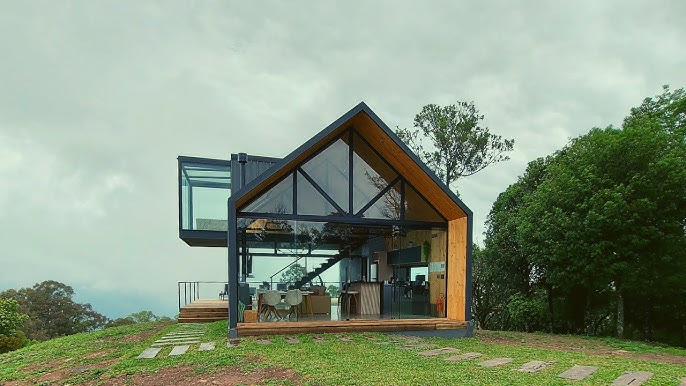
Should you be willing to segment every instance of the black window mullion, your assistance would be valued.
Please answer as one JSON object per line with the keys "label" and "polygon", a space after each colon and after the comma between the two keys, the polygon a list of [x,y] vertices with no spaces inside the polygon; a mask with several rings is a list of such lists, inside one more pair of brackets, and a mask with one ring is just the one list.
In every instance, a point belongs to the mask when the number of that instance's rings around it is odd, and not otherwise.
{"label": "black window mullion", "polygon": [[297,173],[295,170],[293,173],[293,212],[294,214],[298,214],[297,205]]}
{"label": "black window mullion", "polygon": [[401,204],[400,209],[400,218],[401,220],[405,220],[405,184],[405,180],[402,180],[401,184],[401,188],[400,192],[401,196],[400,203]]}
{"label": "black window mullion", "polygon": [[397,177],[393,180],[383,189],[376,195],[355,214],[356,217],[361,215],[373,205],[384,195],[400,180],[400,177]]}
{"label": "black window mullion", "polygon": [[308,180],[317,191],[342,215],[346,215],[348,213],[342,209],[316,182],[302,169],[298,166],[297,170],[304,178]]}

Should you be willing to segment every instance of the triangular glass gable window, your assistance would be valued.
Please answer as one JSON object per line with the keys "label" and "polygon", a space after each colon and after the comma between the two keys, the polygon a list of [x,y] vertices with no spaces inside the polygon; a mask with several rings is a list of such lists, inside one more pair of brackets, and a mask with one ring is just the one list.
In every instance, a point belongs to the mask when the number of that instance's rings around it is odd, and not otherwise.
{"label": "triangular glass gable window", "polygon": [[410,184],[405,183],[405,220],[416,221],[439,222],[445,222],[446,220],[429,205],[417,192]]}
{"label": "triangular glass gable window", "polygon": [[380,219],[401,220],[401,200],[400,187],[401,183],[399,181],[373,204],[363,213],[362,218]]}
{"label": "triangular glass gable window", "polygon": [[297,172],[297,214],[302,215],[316,215],[320,216],[339,215],[339,213],[333,205],[321,195],[307,179],[301,174]]}
{"label": "triangular glass gable window", "polygon": [[293,214],[293,175],[291,173],[270,189],[255,199],[249,204],[241,210],[242,212],[263,213],[288,214]]}
{"label": "triangular glass gable window", "polygon": [[398,176],[390,166],[369,147],[370,146],[355,133],[353,143],[353,213],[357,213],[391,182]]}
{"label": "triangular glass gable window", "polygon": [[341,139],[338,139],[328,147],[300,167],[342,208],[347,210],[349,206],[348,202],[349,192],[349,172],[348,155],[349,149],[348,144]]}

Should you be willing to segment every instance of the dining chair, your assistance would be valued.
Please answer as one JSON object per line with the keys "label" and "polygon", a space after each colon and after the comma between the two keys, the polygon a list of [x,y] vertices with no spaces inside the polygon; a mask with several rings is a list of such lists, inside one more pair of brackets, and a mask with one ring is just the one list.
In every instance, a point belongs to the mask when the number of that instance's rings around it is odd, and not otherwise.
{"label": "dining chair", "polygon": [[265,313],[265,318],[269,320],[269,316],[273,314],[277,319],[281,319],[281,317],[276,308],[276,307],[281,301],[281,294],[276,290],[266,290],[263,296],[263,306]]}
{"label": "dining chair", "polygon": [[298,289],[288,290],[285,296],[285,301],[289,308],[288,318],[290,319],[291,316],[294,312],[296,316],[296,321],[298,320],[300,313],[300,307],[299,307],[303,300],[303,296],[302,292]]}

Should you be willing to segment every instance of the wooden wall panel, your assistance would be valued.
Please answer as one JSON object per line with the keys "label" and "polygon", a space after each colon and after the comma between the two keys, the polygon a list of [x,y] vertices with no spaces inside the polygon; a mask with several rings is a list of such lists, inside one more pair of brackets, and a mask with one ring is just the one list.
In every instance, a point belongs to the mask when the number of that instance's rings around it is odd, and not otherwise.
{"label": "wooden wall panel", "polygon": [[450,319],[465,321],[466,285],[467,239],[467,218],[465,217],[449,221],[448,226],[448,273],[447,277],[448,281],[447,288],[447,317]]}
{"label": "wooden wall panel", "polygon": [[[428,275],[429,284],[431,309],[436,311],[436,301],[440,294],[443,294],[443,300],[444,308],[441,316],[445,316],[446,292],[446,276],[447,272],[429,272]],[[430,262],[447,262],[447,232],[443,230],[435,230],[431,232],[431,249]]]}

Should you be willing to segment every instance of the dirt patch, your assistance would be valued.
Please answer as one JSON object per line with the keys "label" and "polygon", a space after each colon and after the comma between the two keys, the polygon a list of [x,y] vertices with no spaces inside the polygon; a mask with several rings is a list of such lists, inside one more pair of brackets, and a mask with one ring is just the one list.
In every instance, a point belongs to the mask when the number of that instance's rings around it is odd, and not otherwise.
{"label": "dirt patch", "polygon": [[576,352],[595,355],[612,355],[625,357],[642,360],[660,362],[681,365],[686,365],[686,356],[651,353],[640,353],[623,350],[618,350],[601,341],[585,339],[578,337],[559,335],[536,334],[516,332],[503,334],[499,332],[479,330],[474,333],[481,341],[490,343],[516,345],[520,345],[544,349],[549,349],[568,352]]}
{"label": "dirt patch", "polygon": [[[123,375],[106,380],[106,384],[115,386],[134,385],[177,385],[181,386],[202,385],[261,385],[274,380],[282,381],[287,380],[296,385],[302,384],[302,379],[293,370],[276,367],[261,368],[245,374],[239,366],[227,366],[218,368],[216,372],[208,374],[196,374],[191,366],[183,367],[170,367],[161,369],[155,373],[142,373],[131,375]],[[87,385],[95,385],[95,382]]]}
{"label": "dirt patch", "polygon": [[106,356],[117,351],[116,348],[111,348],[109,349],[103,350],[90,353],[87,355],[83,357],[87,359],[100,358]]}

